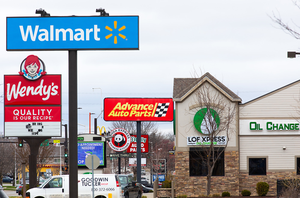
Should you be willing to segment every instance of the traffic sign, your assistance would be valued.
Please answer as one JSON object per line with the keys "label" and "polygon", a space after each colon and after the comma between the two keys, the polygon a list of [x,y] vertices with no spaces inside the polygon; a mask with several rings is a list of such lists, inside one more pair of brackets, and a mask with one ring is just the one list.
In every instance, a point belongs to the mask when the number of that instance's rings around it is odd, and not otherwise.
{"label": "traffic sign", "polygon": [[123,158],[129,158],[134,156],[133,153],[110,153],[109,156],[111,158],[120,158],[118,157]]}
{"label": "traffic sign", "polygon": [[99,165],[100,163],[100,159],[95,155],[88,155],[85,161],[86,164],[85,165],[90,169],[96,169]]}

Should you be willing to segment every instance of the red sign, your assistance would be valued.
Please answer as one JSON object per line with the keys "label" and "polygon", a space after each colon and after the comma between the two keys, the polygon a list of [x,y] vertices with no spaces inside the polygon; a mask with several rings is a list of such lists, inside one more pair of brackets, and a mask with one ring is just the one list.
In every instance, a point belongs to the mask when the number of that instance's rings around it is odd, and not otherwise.
{"label": "red sign", "polygon": [[59,106],[10,106],[9,107],[5,107],[5,122],[60,122],[61,120],[61,107]]}
{"label": "red sign", "polygon": [[[136,153],[137,151],[137,136],[135,135],[131,135],[131,143],[127,150],[127,153]],[[141,135],[141,152],[144,153],[148,153],[148,147],[149,141],[148,143],[149,138],[148,135]]]}
{"label": "red sign", "polygon": [[34,81],[27,80],[27,79],[20,75],[4,75],[4,94],[5,96],[4,105],[61,105],[61,75],[45,75]]}
{"label": "red sign", "polygon": [[173,121],[173,102],[172,98],[104,98],[104,120],[109,121]]}

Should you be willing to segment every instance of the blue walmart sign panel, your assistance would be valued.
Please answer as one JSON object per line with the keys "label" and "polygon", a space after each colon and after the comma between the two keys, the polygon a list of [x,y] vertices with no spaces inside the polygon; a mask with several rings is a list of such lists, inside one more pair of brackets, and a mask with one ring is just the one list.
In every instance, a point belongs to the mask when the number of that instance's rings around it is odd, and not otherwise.
{"label": "blue walmart sign panel", "polygon": [[7,17],[7,51],[30,50],[89,50],[96,49],[100,50],[115,49],[130,49],[135,50],[139,49],[139,20],[138,16],[111,16],[107,17],[93,16],[79,17],[76,16],[72,17]]}

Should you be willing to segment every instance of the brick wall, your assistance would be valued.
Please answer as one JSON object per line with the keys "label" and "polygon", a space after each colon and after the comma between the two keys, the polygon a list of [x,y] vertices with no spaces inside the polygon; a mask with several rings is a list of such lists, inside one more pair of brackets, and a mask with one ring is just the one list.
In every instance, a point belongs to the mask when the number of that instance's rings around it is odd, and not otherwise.
{"label": "brick wall", "polygon": [[240,187],[240,191],[244,190],[245,189],[249,190],[252,194],[250,195],[257,196],[256,189],[256,184],[259,182],[267,182],[269,185],[269,191],[267,195],[268,196],[276,196],[277,194],[277,179],[283,180],[284,179],[291,179],[296,177],[300,180],[300,177],[296,175],[296,172],[288,171],[284,171],[280,172],[267,172],[267,175],[248,175],[248,172],[241,172],[240,175],[239,183]]}
{"label": "brick wall", "polygon": [[[190,177],[189,172],[189,151],[177,151],[175,154],[175,168],[176,172],[175,181],[175,187],[176,191],[175,196],[182,195],[187,195],[187,197],[198,197],[201,195],[206,195],[207,178],[202,176],[194,177]],[[230,192],[232,196],[239,196],[239,155],[238,151],[225,151],[225,176],[212,176],[211,187],[211,194],[217,193],[221,195],[224,190]]]}

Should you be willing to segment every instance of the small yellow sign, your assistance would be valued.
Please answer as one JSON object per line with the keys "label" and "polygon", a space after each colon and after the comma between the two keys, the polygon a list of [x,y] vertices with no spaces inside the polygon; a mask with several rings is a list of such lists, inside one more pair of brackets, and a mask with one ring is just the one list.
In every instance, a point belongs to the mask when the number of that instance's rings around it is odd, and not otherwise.
{"label": "small yellow sign", "polygon": [[53,143],[60,143],[60,140],[53,140]]}

